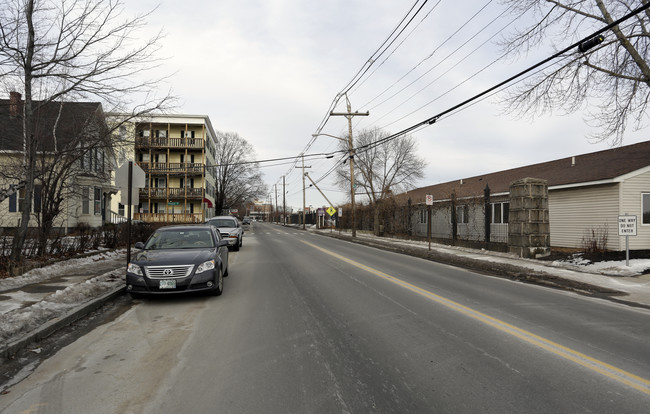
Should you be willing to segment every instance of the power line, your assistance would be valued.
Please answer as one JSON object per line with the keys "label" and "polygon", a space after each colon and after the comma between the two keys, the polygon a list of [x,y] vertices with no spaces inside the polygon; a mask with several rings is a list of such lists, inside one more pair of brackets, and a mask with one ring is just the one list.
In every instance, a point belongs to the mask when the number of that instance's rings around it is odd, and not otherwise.
{"label": "power line", "polygon": [[602,28],[590,35],[572,44],[556,53],[525,69],[501,82],[477,94],[470,98],[416,124],[397,133],[384,138],[373,143],[370,143],[356,149],[371,148],[397,138],[410,132],[418,128],[433,124],[442,117],[456,111],[461,108],[507,85],[513,81],[561,56],[598,36],[650,7],[650,2],[649,2],[610,24]]}
{"label": "power line", "polygon": [[[414,71],[425,62],[434,56],[437,51],[441,48],[455,36],[473,20],[488,7],[492,0],[487,3],[470,18],[459,27],[455,32],[450,35],[441,43],[427,56],[421,60],[396,81],[380,93],[361,107],[365,107],[380,97],[396,85]],[[396,95],[403,91],[417,81],[437,67],[444,63],[448,58],[454,54],[470,41],[476,37],[507,12],[511,8],[507,8],[498,16],[471,37],[464,43],[451,53],[442,59],[435,65],[415,80],[386,99],[373,107],[369,109],[373,109],[391,99]],[[490,39],[488,38],[481,46],[485,44]]]}
{"label": "power line", "polygon": [[[297,156],[300,157],[310,149],[329,120],[330,114],[334,109],[340,100],[363,76],[367,71],[376,61],[393,43],[409,25],[426,4],[429,0],[425,0],[422,4],[396,36],[395,34],[404,23],[416,7],[420,0],[416,0],[415,2],[382,44],[377,49],[344,88],[335,97],[331,103],[323,119],[320,123],[316,130],[302,152]],[[289,175],[293,169],[292,166],[285,175]],[[384,47],[388,42],[388,46]]]}

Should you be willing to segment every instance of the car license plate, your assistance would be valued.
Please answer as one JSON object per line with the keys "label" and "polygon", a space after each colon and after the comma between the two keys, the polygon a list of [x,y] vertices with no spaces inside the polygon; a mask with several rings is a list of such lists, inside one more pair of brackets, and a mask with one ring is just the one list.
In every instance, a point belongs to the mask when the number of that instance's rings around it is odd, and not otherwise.
{"label": "car license plate", "polygon": [[160,280],[159,283],[159,288],[162,289],[175,289],[176,287],[176,280]]}

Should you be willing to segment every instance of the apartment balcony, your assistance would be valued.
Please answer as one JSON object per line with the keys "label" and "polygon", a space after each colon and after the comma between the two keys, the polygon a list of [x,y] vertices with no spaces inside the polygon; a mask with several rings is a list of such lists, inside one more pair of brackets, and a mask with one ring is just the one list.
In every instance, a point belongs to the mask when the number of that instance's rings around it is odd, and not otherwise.
{"label": "apartment balcony", "polygon": [[148,137],[135,137],[135,147],[139,149],[146,148],[162,148],[185,149],[189,149],[202,150],[205,145],[205,139],[201,138],[170,138]]}
{"label": "apartment balcony", "polygon": [[138,162],[137,164],[142,168],[145,173],[154,175],[158,174],[173,175],[202,175],[205,168],[204,164],[200,163],[171,163],[149,162]]}
{"label": "apartment balcony", "polygon": [[149,223],[189,224],[204,223],[204,217],[202,213],[134,213],[134,219],[139,220]]}
{"label": "apartment balcony", "polygon": [[146,187],[144,188],[140,188],[139,193],[140,198],[153,199],[176,199],[199,200],[203,200],[204,196],[204,188],[191,188],[187,187],[175,188],[160,188]]}

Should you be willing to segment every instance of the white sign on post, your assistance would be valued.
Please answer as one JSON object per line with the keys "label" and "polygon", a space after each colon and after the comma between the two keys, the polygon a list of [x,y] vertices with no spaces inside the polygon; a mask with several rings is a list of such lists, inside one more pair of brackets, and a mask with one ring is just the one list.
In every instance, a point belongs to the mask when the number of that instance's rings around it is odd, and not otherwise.
{"label": "white sign on post", "polygon": [[[131,201],[132,205],[139,205],[139,188],[145,187],[146,175],[144,171],[133,161],[132,170],[132,186]],[[115,171],[115,185],[121,189],[121,204],[126,205],[128,204],[128,189],[129,185],[128,180],[128,171],[129,164],[127,161]]]}
{"label": "white sign on post", "polygon": [[637,216],[633,215],[624,215],[622,216],[618,216],[618,236],[637,236]]}
{"label": "white sign on post", "polygon": [[426,195],[426,205],[433,205],[433,196],[431,195]]}

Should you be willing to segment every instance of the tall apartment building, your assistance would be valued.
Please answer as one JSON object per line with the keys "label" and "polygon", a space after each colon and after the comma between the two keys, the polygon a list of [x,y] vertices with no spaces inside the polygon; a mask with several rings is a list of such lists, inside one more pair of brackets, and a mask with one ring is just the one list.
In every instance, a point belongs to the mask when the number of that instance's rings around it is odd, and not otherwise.
{"label": "tall apartment building", "polygon": [[[129,135],[134,134],[133,153],[123,152],[121,158],[123,162],[131,158],[146,174],[145,187],[139,189],[139,204],[134,207],[133,219],[148,222],[179,223],[202,223],[208,218],[214,216],[215,184],[214,170],[209,167],[215,165],[216,136],[208,115],[177,115],[153,115],[130,124]],[[118,210],[121,215],[126,216],[125,207],[120,204]]]}

